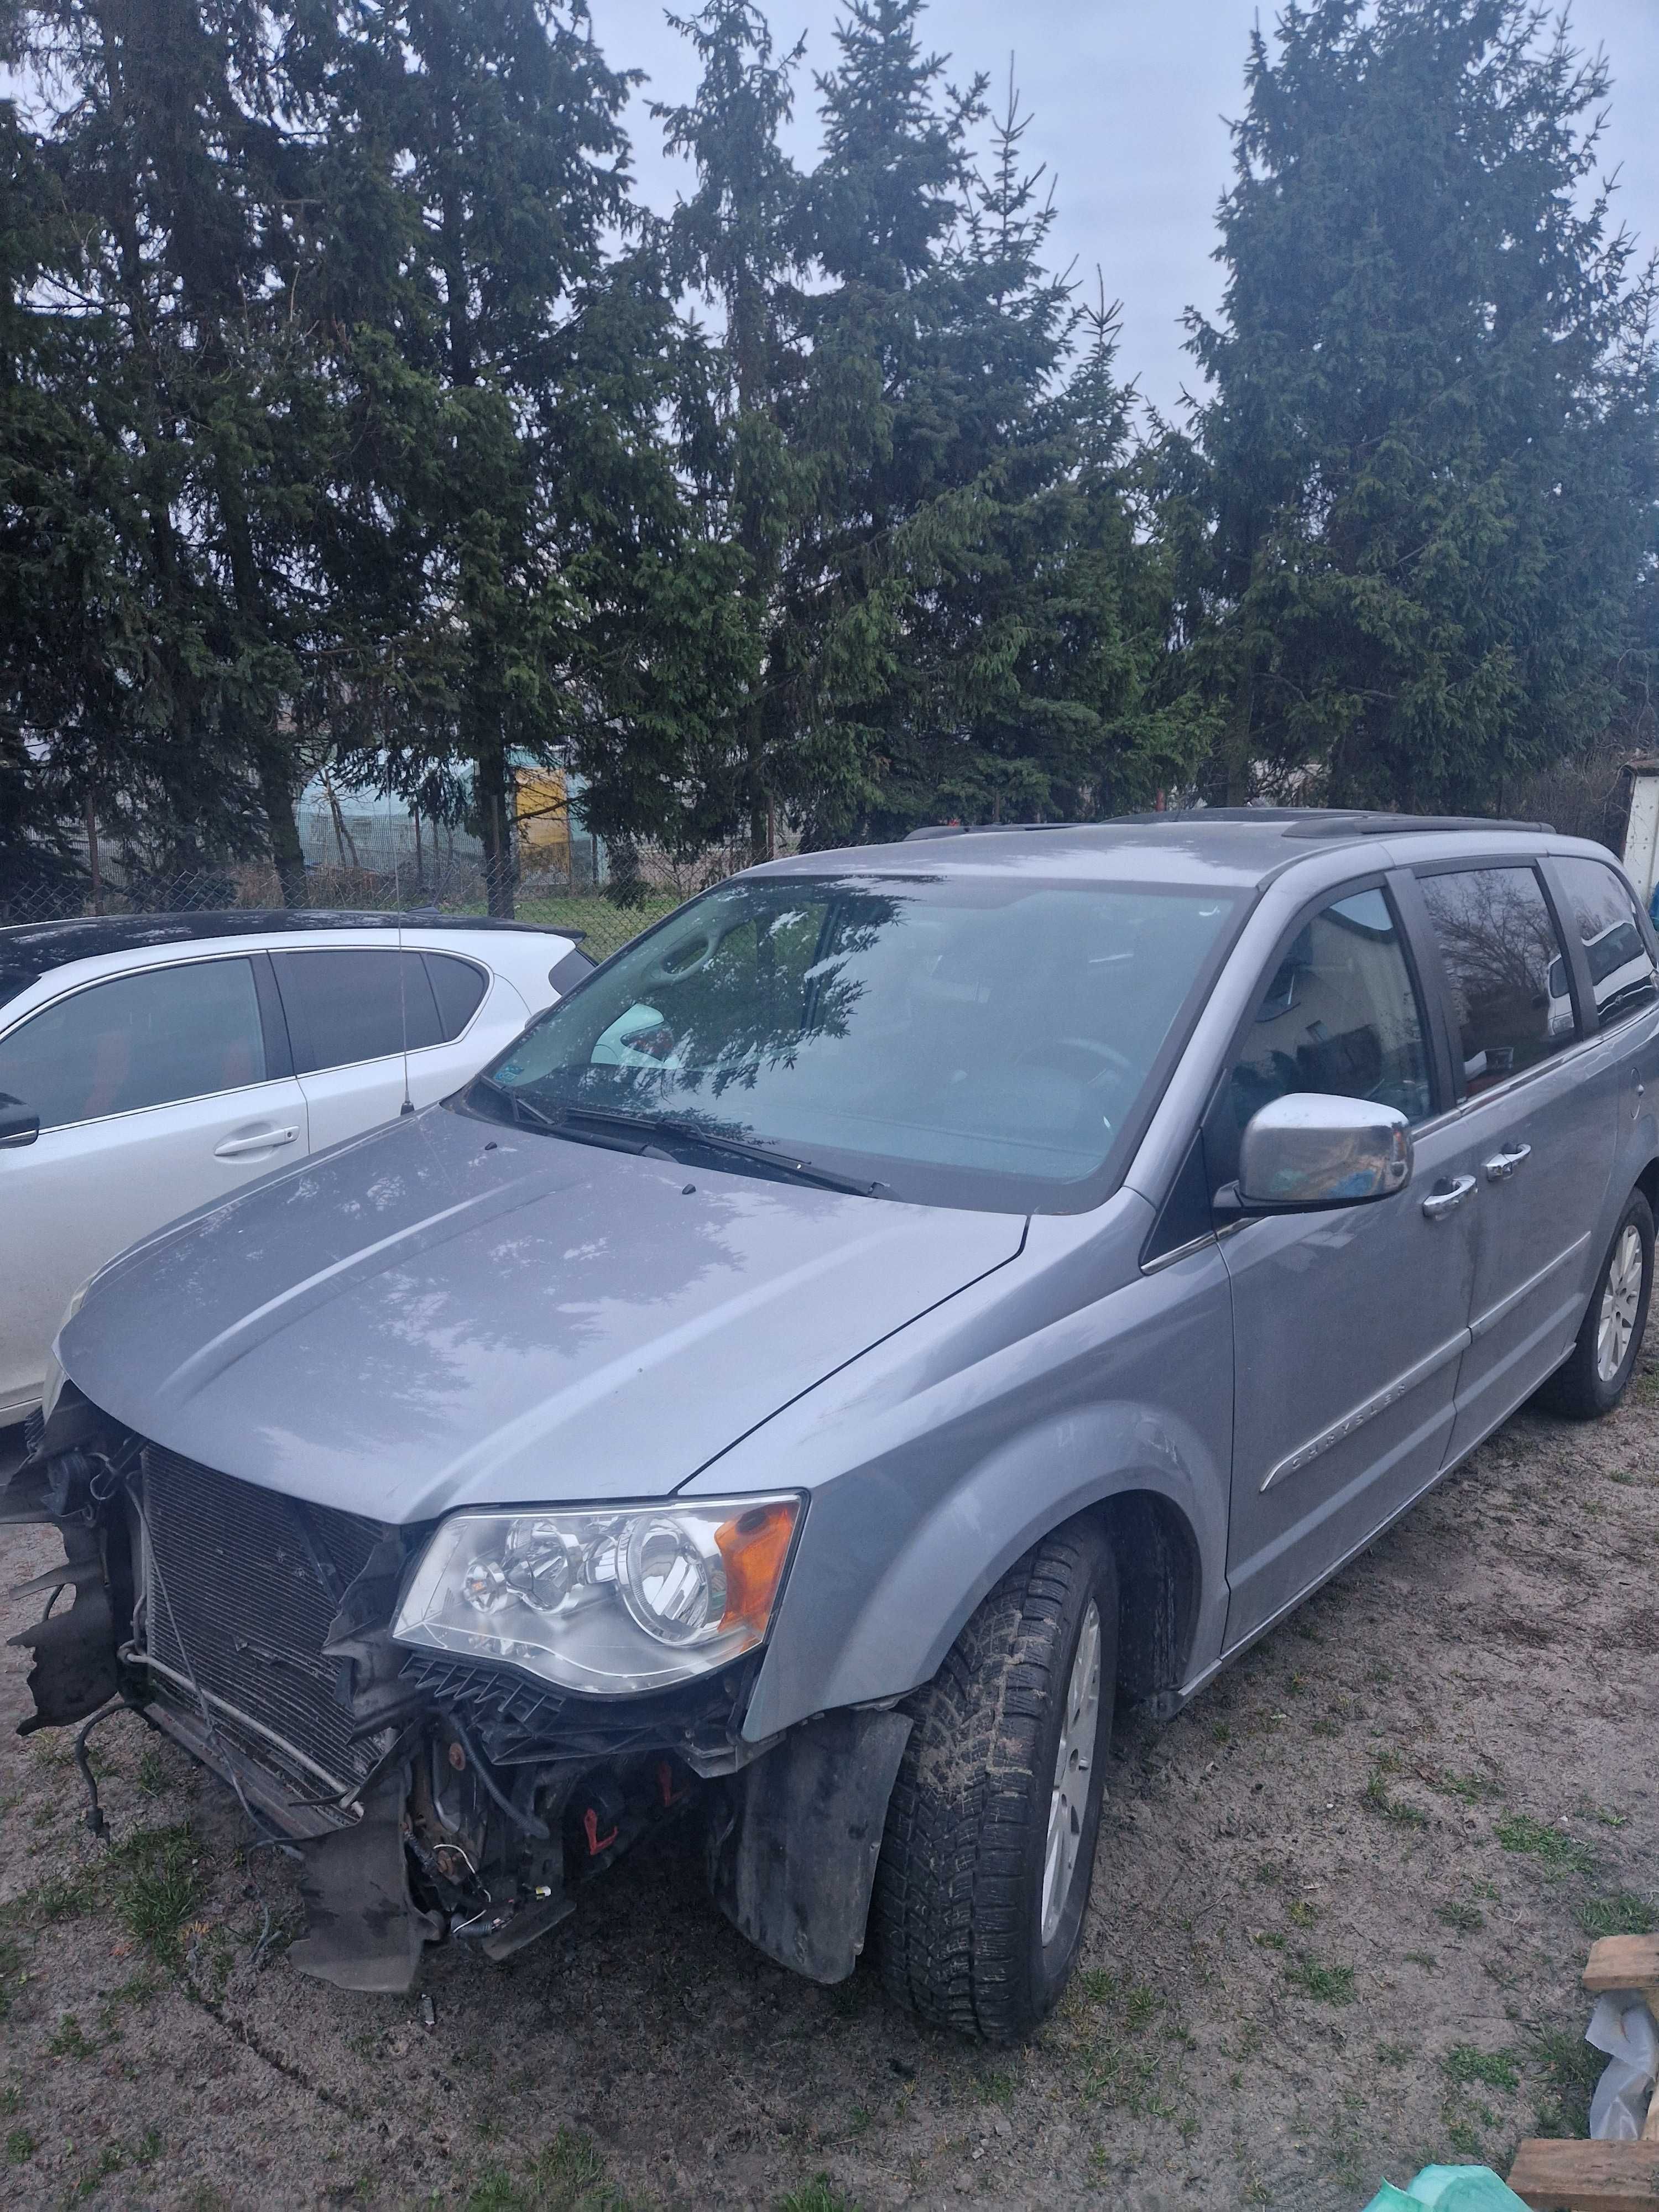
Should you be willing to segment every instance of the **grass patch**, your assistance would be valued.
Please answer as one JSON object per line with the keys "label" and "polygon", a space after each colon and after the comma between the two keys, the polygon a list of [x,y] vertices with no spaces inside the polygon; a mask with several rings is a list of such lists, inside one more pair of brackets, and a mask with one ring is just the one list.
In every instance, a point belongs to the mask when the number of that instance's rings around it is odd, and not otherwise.
{"label": "grass patch", "polygon": [[1148,2050],[1142,2040],[1159,2010],[1159,1997],[1150,1986],[1120,1980],[1103,1970],[1092,1969],[1081,1978],[1083,1994],[1099,2008],[1100,2016],[1090,2024],[1093,2030],[1077,2046],[1081,2094],[1133,2117],[1173,2118],[1173,2109],[1157,2089],[1163,2060],[1157,2049]]}
{"label": "grass patch", "polygon": [[25,2128],[19,2127],[9,2131],[6,2139],[5,2149],[8,2164],[21,2165],[28,2161],[33,2155],[37,2147],[35,2141]]}
{"label": "grass patch", "polygon": [[1318,1909],[1310,1902],[1303,1899],[1294,1899],[1287,1908],[1288,1917],[1294,1925],[1302,1929],[1311,1928],[1320,1917]]}
{"label": "grass patch", "polygon": [[162,1795],[168,1786],[168,1778],[165,1764],[158,1748],[152,1745],[143,1751],[138,1760],[135,1778],[137,1787],[147,1795],[154,1796]]}
{"label": "grass patch", "polygon": [[204,1887],[197,1842],[187,1826],[137,1832],[112,1853],[113,1900],[119,1917],[133,1936],[154,1948],[165,1951],[173,1946],[182,1926],[194,1914],[201,1899]]}
{"label": "grass patch", "polygon": [[1586,1845],[1561,1829],[1546,1824],[1520,1813],[1498,1819],[1494,1830],[1504,1850],[1539,1858],[1547,1879],[1559,1879],[1569,1874],[1588,1875],[1594,1870],[1595,1856]]}
{"label": "grass patch", "polygon": [[1536,2053],[1551,2094],[1538,2107],[1537,2131],[1542,2136],[1566,2138],[1582,2137],[1587,2131],[1589,2100],[1607,2062],[1604,2055],[1585,2042],[1581,2029],[1570,2027],[1541,2032],[1537,2038]]}
{"label": "grass patch", "polygon": [[1484,2154],[1484,2142],[1480,2132],[1467,2117],[1448,2114],[1444,2118],[1447,2147],[1462,2161],[1475,2162],[1482,2160]]}
{"label": "grass patch", "polygon": [[1485,2052],[1468,2045],[1455,2045],[1441,2059],[1442,2069],[1451,2081],[1461,2086],[1479,2083],[1492,2088],[1511,2090],[1518,2089],[1517,2054],[1507,2049]]}
{"label": "grass patch", "polygon": [[[1114,2006],[1116,2016],[1113,2024],[1124,2033],[1136,2036],[1150,2024],[1158,2008],[1158,1999],[1152,1987],[1127,1982],[1120,1983],[1110,1972],[1101,1969],[1087,1969],[1078,1978],[1082,1993],[1092,2004]],[[1006,2081],[1006,2076],[993,2076],[995,2080]]]}
{"label": "grass patch", "polygon": [[1486,1778],[1473,1773],[1460,1775],[1449,1771],[1442,1778],[1440,1786],[1446,1791],[1471,1804],[1502,1796],[1501,1787]]}
{"label": "grass patch", "polygon": [[1618,1935],[1645,1935],[1659,1931],[1659,1912],[1650,1900],[1630,1892],[1611,1896],[1582,1899],[1575,1907],[1576,1916],[1583,1932],[1595,1939]]}
{"label": "grass patch", "polygon": [[602,2159],[586,2137],[562,2126],[546,2147],[528,2161],[520,2179],[502,2165],[484,2166],[465,2202],[465,2212],[628,2212],[626,2200],[607,2180]]}
{"label": "grass patch", "polygon": [[61,2018],[58,2027],[49,2039],[46,2047],[50,2054],[56,2057],[87,2058],[95,2055],[99,2046],[87,2039],[76,2015],[65,2013]]}
{"label": "grass patch", "polygon": [[857,2200],[845,2195],[835,2188],[827,2174],[820,2173],[799,2188],[790,2192],[778,2201],[778,2212],[861,2212]]}
{"label": "grass patch", "polygon": [[94,1881],[89,1877],[84,1883],[54,1875],[18,1896],[9,1910],[21,1923],[34,1928],[64,1921],[93,1910],[98,1901]]}
{"label": "grass patch", "polygon": [[1468,1934],[1476,1933],[1485,1928],[1485,1917],[1478,1907],[1459,1901],[1449,1901],[1437,1907],[1437,1917],[1443,1925],[1458,1932]]}
{"label": "grass patch", "polygon": [[1397,1764],[1380,1763],[1370,1778],[1364,1794],[1366,1802],[1372,1808],[1393,1824],[1408,1829],[1420,1829],[1427,1826],[1427,1816],[1419,1808],[1395,1799],[1389,1795],[1385,1777]]}
{"label": "grass patch", "polygon": [[1317,2002],[1333,2004],[1345,2004],[1355,2002],[1354,1969],[1345,1966],[1326,1966],[1305,1953],[1286,1966],[1286,1977],[1291,1986]]}

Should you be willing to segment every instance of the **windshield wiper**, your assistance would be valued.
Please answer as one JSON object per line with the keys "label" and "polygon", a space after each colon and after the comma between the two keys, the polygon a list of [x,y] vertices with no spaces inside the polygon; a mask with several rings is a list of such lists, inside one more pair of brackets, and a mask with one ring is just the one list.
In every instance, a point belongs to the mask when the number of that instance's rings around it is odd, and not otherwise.
{"label": "windshield wiper", "polygon": [[553,1133],[558,1126],[552,1118],[525,1099],[512,1087],[503,1085],[487,1073],[481,1073],[473,1079],[473,1085],[481,1086],[506,1102],[512,1118],[528,1126]]}
{"label": "windshield wiper", "polygon": [[563,1127],[572,1120],[588,1121],[600,1127],[626,1130],[655,1142],[665,1139],[762,1165],[784,1179],[848,1194],[870,1197],[887,1186],[871,1180],[849,1177],[815,1165],[811,1161],[777,1152],[764,1144],[710,1132],[695,1121],[666,1116],[643,1116],[586,1107],[569,1108]]}
{"label": "windshield wiper", "polygon": [[586,1131],[568,1127],[565,1119],[550,1115],[520,1095],[517,1091],[482,1073],[473,1079],[505,1101],[515,1122],[544,1133],[606,1149],[623,1151],[636,1156],[650,1152],[653,1148],[648,1139],[632,1135],[624,1137],[597,1129]]}

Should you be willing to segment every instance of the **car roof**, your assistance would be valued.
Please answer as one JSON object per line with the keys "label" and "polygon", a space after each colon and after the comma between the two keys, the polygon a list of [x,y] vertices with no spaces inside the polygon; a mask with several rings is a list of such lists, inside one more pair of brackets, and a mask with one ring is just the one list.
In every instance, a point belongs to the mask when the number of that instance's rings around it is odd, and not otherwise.
{"label": "car roof", "polygon": [[4,1003],[61,966],[86,959],[174,945],[245,936],[263,938],[299,932],[409,928],[420,931],[516,933],[580,940],[584,932],[479,916],[445,915],[436,910],[410,912],[234,908],[173,913],[74,918],[0,927],[0,1003]]}
{"label": "car roof", "polygon": [[1482,835],[1472,849],[1491,851],[1498,838],[1529,843],[1555,836],[1548,823],[1468,817],[1428,817],[1369,811],[1251,807],[1199,809],[1121,816],[1094,823],[923,827],[896,844],[805,854],[761,868],[758,874],[818,873],[845,870],[885,873],[1001,873],[1014,868],[1059,878],[1254,888],[1319,852],[1431,833]]}

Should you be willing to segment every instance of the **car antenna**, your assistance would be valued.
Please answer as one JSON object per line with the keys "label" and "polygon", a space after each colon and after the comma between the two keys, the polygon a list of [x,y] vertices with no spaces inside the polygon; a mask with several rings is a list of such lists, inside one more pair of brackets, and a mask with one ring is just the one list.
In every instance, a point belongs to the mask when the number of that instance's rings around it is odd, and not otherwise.
{"label": "car antenna", "polygon": [[406,974],[404,940],[404,922],[397,857],[394,853],[394,897],[398,902],[397,918],[401,1042],[403,1073],[403,1096],[398,1118],[412,1115],[415,1111],[410,1093],[406,994]]}

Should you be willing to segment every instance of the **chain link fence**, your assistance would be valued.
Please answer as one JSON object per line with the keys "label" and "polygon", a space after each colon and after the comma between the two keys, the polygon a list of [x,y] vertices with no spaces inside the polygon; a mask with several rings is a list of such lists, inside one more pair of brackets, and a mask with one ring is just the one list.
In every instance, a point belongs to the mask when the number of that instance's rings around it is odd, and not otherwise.
{"label": "chain link fence", "polygon": [[[431,861],[421,869],[307,864],[302,908],[332,914],[362,912],[466,915],[498,915],[579,935],[591,957],[604,959],[685,899],[747,864],[747,851],[734,848],[704,855],[695,863],[679,864],[660,852],[642,851],[630,886],[595,882],[592,870],[519,868],[495,901],[486,864],[469,859]],[[56,881],[0,886],[0,925],[15,926],[85,916],[281,908],[286,904],[275,866],[258,860],[167,873],[105,860],[94,868],[87,858]]]}

